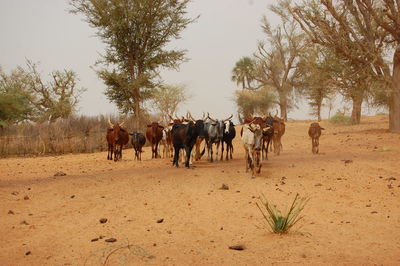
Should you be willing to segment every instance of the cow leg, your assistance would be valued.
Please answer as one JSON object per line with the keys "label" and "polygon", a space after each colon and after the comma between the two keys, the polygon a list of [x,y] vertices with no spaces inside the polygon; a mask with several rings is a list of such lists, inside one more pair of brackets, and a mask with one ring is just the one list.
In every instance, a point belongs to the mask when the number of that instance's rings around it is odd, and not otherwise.
{"label": "cow leg", "polygon": [[213,162],[213,143],[210,142],[210,162]]}
{"label": "cow leg", "polygon": [[247,174],[249,167],[249,158],[248,151],[245,147],[245,157],[246,171]]}
{"label": "cow leg", "polygon": [[220,160],[223,161],[224,146],[224,141],[221,141],[221,155]]}
{"label": "cow leg", "polygon": [[177,147],[174,147],[174,152],[173,167],[174,165],[178,168],[179,166],[178,162],[179,160],[179,150],[181,150]]}
{"label": "cow leg", "polygon": [[232,157],[233,153],[233,148],[232,139],[230,142],[230,159],[233,159],[233,155]]}
{"label": "cow leg", "polygon": [[188,146],[186,146],[185,149],[186,155],[186,159],[185,166],[188,168],[190,168],[190,162],[189,164],[191,153],[192,147]]}

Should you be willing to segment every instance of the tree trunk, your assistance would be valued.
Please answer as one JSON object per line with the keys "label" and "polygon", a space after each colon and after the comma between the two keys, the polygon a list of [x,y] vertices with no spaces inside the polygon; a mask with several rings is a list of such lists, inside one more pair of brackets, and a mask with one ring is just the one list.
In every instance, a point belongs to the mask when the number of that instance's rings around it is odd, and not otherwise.
{"label": "tree trunk", "polygon": [[390,132],[400,133],[400,45],[398,45],[395,52],[393,60],[393,81],[392,90],[389,97],[389,128]]}
{"label": "tree trunk", "polygon": [[139,131],[140,129],[140,100],[139,89],[134,89],[134,127],[136,131]]}
{"label": "tree trunk", "polygon": [[319,103],[317,107],[317,112],[318,122],[322,121],[321,120],[321,107],[322,103]]}
{"label": "tree trunk", "polygon": [[351,118],[352,124],[358,124],[360,123],[362,102],[363,97],[362,95],[358,95],[354,97],[352,97],[352,102],[353,102]]}
{"label": "tree trunk", "polygon": [[285,93],[283,93],[279,92],[279,102],[281,118],[283,118],[286,123],[287,120],[287,97]]}

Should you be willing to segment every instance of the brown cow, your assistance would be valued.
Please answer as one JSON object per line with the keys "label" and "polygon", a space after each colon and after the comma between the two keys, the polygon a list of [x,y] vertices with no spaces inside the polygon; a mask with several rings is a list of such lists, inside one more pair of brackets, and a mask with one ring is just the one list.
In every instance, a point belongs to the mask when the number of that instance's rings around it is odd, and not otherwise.
{"label": "brown cow", "polygon": [[110,118],[109,117],[108,121],[110,128],[107,129],[107,133],[106,138],[108,145],[108,152],[107,159],[109,160],[113,160],[112,156],[114,152],[114,161],[119,161],[117,160],[122,159],[122,149],[123,145],[126,145],[129,141],[129,135],[127,131],[121,127],[124,123],[116,124],[115,125],[110,122]]}
{"label": "brown cow", "polygon": [[146,136],[146,137],[151,144],[152,146],[152,158],[160,158],[160,156],[158,154],[158,147],[159,143],[162,139],[163,136],[162,131],[165,128],[162,126],[158,124],[160,123],[156,122],[151,123],[153,124],[147,125]]}
{"label": "brown cow", "polygon": [[313,123],[312,122],[308,131],[309,136],[312,138],[312,153],[314,154],[318,154],[319,152],[319,138],[321,135],[321,130],[325,130],[316,122]]}
{"label": "brown cow", "polygon": [[280,155],[280,153],[283,148],[281,141],[281,137],[284,135],[285,131],[285,125],[284,120],[283,118],[279,118],[276,114],[275,116],[272,125],[274,132],[274,133],[272,138],[274,151],[275,155]]}

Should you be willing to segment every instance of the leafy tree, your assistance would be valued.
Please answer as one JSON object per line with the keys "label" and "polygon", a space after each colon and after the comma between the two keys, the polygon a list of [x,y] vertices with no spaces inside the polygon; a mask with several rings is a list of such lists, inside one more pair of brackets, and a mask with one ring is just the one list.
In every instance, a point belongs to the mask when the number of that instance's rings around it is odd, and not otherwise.
{"label": "leafy tree", "polygon": [[77,77],[76,73],[70,70],[65,70],[61,71],[57,70],[50,73],[51,81],[45,82],[37,69],[37,65],[29,61],[27,63],[27,70],[21,70],[25,72],[27,77],[26,84],[29,100],[35,110],[38,121],[46,121],[53,122],[59,118],[66,118],[74,112],[79,100],[80,95],[84,92],[85,89],[76,87]]}
{"label": "leafy tree", "polygon": [[262,89],[256,90],[237,90],[235,93],[235,101],[238,108],[239,120],[242,120],[243,118],[250,117],[254,116],[255,114],[266,115],[271,108],[275,105],[276,100],[276,96],[271,92],[271,88],[265,87],[260,88]]}
{"label": "leafy tree", "polygon": [[8,75],[1,71],[0,76],[0,88],[3,104],[9,111],[3,111],[14,119],[8,119],[9,123],[23,120],[40,121],[46,121],[53,122],[58,118],[66,118],[73,113],[78,103],[79,98],[84,89],[76,88],[77,76],[73,71],[68,70],[51,72],[51,81],[45,82],[37,69],[37,65],[28,60],[26,69],[19,67]]}
{"label": "leafy tree", "polygon": [[73,8],[70,12],[83,14],[90,26],[97,29],[97,34],[106,45],[105,53],[97,63],[102,64],[103,68],[97,71],[99,76],[107,85],[106,95],[112,102],[116,103],[121,112],[133,112],[138,124],[140,110],[144,101],[150,98],[152,89],[159,85],[159,72],[161,68],[177,68],[180,63],[185,60],[185,51],[171,49],[167,46],[171,40],[180,38],[181,32],[196,19],[185,18],[187,6],[190,0],[69,0]]}
{"label": "leafy tree", "polygon": [[254,89],[254,88],[252,83],[255,81],[254,77],[255,69],[255,63],[253,59],[249,57],[243,57],[238,61],[236,62],[235,66],[232,71],[232,75],[231,80],[237,84],[242,86],[242,89],[250,89],[250,90]]}
{"label": "leafy tree", "polygon": [[168,123],[166,122],[169,121],[169,115],[173,115],[176,111],[179,104],[184,103],[189,97],[186,92],[184,86],[177,86],[165,85],[159,87],[154,93],[152,99],[152,106],[159,112],[164,123]]}
{"label": "leafy tree", "polygon": [[25,120],[29,119],[32,113],[32,108],[28,99],[25,86],[26,84],[26,76],[24,72],[18,69],[13,71],[10,75],[8,75],[2,71],[0,67],[0,125],[1,127],[16,123]]}

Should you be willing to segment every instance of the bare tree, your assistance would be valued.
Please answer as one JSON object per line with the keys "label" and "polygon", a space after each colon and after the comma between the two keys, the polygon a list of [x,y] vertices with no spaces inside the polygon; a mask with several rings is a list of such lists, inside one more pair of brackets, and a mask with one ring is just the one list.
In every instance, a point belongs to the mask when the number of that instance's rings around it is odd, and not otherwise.
{"label": "bare tree", "polygon": [[160,87],[154,92],[154,96],[152,98],[152,106],[159,112],[164,123],[168,123],[166,122],[169,121],[169,115],[176,113],[179,104],[184,103],[189,97],[187,94],[184,86],[176,86],[166,85]]}
{"label": "bare tree", "polygon": [[264,32],[267,36],[267,43],[260,42],[258,46],[258,50],[255,56],[258,60],[258,67],[255,79],[263,85],[272,87],[276,90],[278,97],[278,103],[280,108],[281,116],[287,121],[287,113],[290,106],[290,97],[297,82],[300,77],[300,73],[298,66],[300,55],[306,44],[304,34],[299,33],[296,24],[292,21],[284,19],[282,20],[282,24],[274,29],[271,29],[266,17],[264,16],[262,20],[262,27]]}
{"label": "bare tree", "polygon": [[318,1],[312,0],[304,1],[302,5],[291,5],[289,1],[282,1],[286,7],[288,12],[299,24],[304,31],[311,39],[315,43],[332,50],[347,68],[341,68],[344,70],[336,80],[344,96],[352,100],[353,104],[352,119],[353,123],[360,123],[362,101],[367,96],[371,88],[370,84],[377,80],[382,81],[381,84],[386,84],[390,77],[388,65],[384,58],[384,50],[383,46],[388,34],[381,30],[378,24],[374,22],[373,17],[361,3],[361,1],[338,1],[324,0]]}

